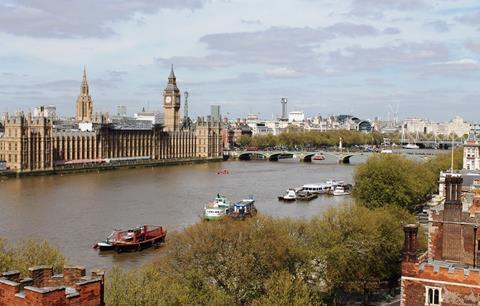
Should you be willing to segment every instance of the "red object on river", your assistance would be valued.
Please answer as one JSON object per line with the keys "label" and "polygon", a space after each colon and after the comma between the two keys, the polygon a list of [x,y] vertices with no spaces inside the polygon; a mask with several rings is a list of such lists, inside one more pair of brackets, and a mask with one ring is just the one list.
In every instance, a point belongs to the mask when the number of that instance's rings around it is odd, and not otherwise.
{"label": "red object on river", "polygon": [[167,232],[162,226],[145,225],[126,230],[114,230],[107,239],[94,245],[94,248],[101,251],[114,250],[119,253],[126,251],[139,251],[159,244],[165,241],[165,239]]}

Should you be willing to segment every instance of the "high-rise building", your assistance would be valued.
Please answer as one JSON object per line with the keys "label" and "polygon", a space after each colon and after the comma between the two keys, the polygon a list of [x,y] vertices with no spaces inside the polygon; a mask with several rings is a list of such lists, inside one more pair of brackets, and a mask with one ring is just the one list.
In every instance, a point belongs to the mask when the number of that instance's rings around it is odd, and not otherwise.
{"label": "high-rise building", "polygon": [[282,110],[282,114],[280,119],[283,120],[288,120],[287,111],[287,103],[288,99],[286,98],[281,98]]}
{"label": "high-rise building", "polygon": [[80,93],[77,99],[76,104],[76,122],[92,122],[93,108],[93,101],[89,93],[89,88],[87,80],[86,72],[86,68],[84,68],[83,79],[81,84]]}
{"label": "high-rise building", "polygon": [[180,121],[180,112],[179,114],[181,99],[180,92],[177,86],[176,81],[176,77],[172,65],[170,74],[168,79],[168,83],[163,95],[164,99],[164,127],[165,131],[176,131],[179,129]]}
{"label": "high-rise building", "polygon": [[219,120],[221,116],[220,109],[220,105],[211,105],[211,115],[212,119]]}

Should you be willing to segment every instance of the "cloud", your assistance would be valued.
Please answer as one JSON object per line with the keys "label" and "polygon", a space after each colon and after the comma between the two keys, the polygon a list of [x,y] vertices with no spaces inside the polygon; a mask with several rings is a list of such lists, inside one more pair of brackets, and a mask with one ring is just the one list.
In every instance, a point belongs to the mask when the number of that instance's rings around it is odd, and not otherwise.
{"label": "cloud", "polygon": [[480,62],[476,60],[467,58],[465,59],[453,60],[449,61],[434,63],[430,64],[426,66],[420,67],[416,70],[425,76],[440,76],[438,75],[449,77],[471,77],[473,72],[480,72]]}
{"label": "cloud", "polygon": [[80,37],[106,37],[115,34],[111,23],[132,19],[136,13],[153,14],[162,9],[198,9],[202,7],[204,0],[104,0],[100,1],[94,0],[71,0],[67,1],[59,0],[40,1],[34,0],[17,0],[11,4],[0,4],[0,31],[15,35],[39,37],[73,38]]}
{"label": "cloud", "polygon": [[259,19],[253,20],[241,19],[241,23],[243,24],[250,25],[261,25],[262,23]]}
{"label": "cloud", "polygon": [[281,68],[276,68],[270,69],[266,71],[266,75],[270,77],[281,78],[291,78],[300,77],[302,74],[296,70],[285,67],[279,67]]}
{"label": "cloud", "polygon": [[383,30],[383,34],[390,35],[395,35],[401,33],[400,29],[393,27],[389,27]]}
{"label": "cloud", "polygon": [[476,40],[477,41],[472,40],[468,40],[465,44],[465,47],[471,51],[478,53],[480,53],[480,41]]}
{"label": "cloud", "polygon": [[350,37],[369,36],[373,36],[378,35],[378,31],[373,27],[369,25],[355,24],[347,22],[337,23],[331,26],[325,28],[326,31],[331,33],[345,36]]}
{"label": "cloud", "polygon": [[420,9],[426,6],[425,2],[421,0],[353,0],[352,4],[353,8],[350,14],[356,15],[374,17],[382,17],[384,11],[396,10],[397,11],[407,11]]}
{"label": "cloud", "polygon": [[480,10],[478,10],[476,11],[471,13],[465,14],[454,19],[457,21],[464,24],[479,27],[480,30]]}
{"label": "cloud", "polygon": [[439,20],[431,22],[425,24],[426,27],[435,30],[436,32],[443,33],[448,32],[450,28],[448,24],[444,21],[442,20]]}
{"label": "cloud", "polygon": [[397,64],[406,65],[412,65],[423,64],[434,61],[442,61],[448,59],[448,50],[447,46],[441,43],[431,42],[414,43],[408,42],[400,44],[374,48],[365,48],[358,46],[348,47],[342,50],[336,51],[331,53],[331,63],[346,70],[359,69],[365,69],[382,68],[388,65],[393,65]]}

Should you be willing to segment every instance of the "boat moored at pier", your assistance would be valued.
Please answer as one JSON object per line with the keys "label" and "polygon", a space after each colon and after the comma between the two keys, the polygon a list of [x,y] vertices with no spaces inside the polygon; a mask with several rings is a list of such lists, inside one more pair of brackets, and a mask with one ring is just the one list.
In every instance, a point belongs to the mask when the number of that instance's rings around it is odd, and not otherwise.
{"label": "boat moored at pier", "polygon": [[161,226],[147,225],[143,225],[127,230],[115,230],[108,236],[106,240],[99,242],[93,247],[101,251],[114,250],[118,253],[128,251],[139,251],[159,244],[165,241],[165,238],[167,233],[166,229]]}
{"label": "boat moored at pier", "polygon": [[289,202],[294,201],[297,199],[296,190],[294,189],[289,189],[282,195],[278,196],[278,200],[283,201]]}
{"label": "boat moored at pier", "polygon": [[230,215],[232,218],[237,219],[242,219],[242,220],[248,217],[254,216],[257,212],[257,210],[255,206],[255,201],[253,196],[248,197],[250,198],[244,199],[234,204],[232,213]]}
{"label": "boat moored at pier", "polygon": [[204,219],[207,220],[216,220],[221,219],[228,215],[232,212],[233,208],[233,206],[230,202],[225,196],[218,194],[217,195],[214,201],[207,204],[204,209]]}

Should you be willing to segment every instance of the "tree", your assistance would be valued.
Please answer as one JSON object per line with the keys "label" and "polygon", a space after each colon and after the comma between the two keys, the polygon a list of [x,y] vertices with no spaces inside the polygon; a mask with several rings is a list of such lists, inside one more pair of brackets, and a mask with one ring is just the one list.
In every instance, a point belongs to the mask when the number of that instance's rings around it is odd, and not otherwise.
{"label": "tree", "polygon": [[62,271],[66,260],[65,258],[58,249],[51,245],[46,241],[38,241],[30,240],[22,241],[12,246],[8,245],[2,240],[0,239],[0,271],[17,270],[24,276],[28,276],[28,269],[31,267],[41,265],[47,265],[52,266],[55,272],[59,272]]}
{"label": "tree", "polygon": [[347,205],[340,208],[332,208],[319,217],[313,219],[307,228],[308,244],[320,269],[323,281],[323,290],[330,292],[331,299],[330,303],[339,298],[338,292],[356,292],[363,295],[365,306],[368,302],[369,292],[379,286],[381,280],[398,279],[400,271],[400,256],[403,245],[403,224],[412,222],[416,219],[404,209],[391,206],[371,210],[365,207],[357,205]]}
{"label": "tree", "polygon": [[252,141],[252,137],[248,135],[243,135],[241,136],[240,136],[236,143],[241,147],[246,147],[250,145]]}
{"label": "tree", "polygon": [[423,163],[407,159],[395,154],[381,154],[369,158],[367,162],[357,167],[354,176],[354,180],[355,186],[354,193],[359,202],[369,208],[381,207],[390,204],[414,210],[417,204],[424,203],[429,195],[436,187],[436,174]]}

